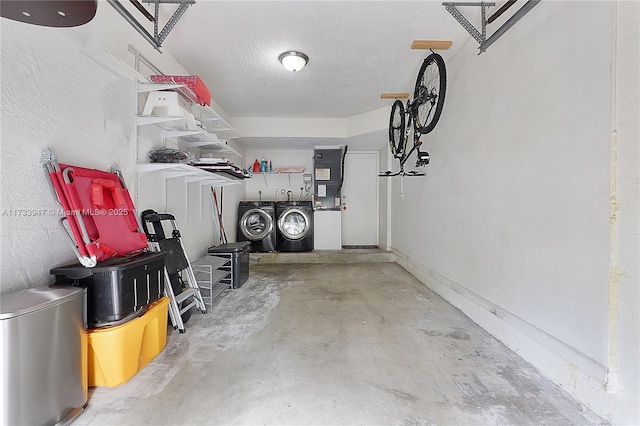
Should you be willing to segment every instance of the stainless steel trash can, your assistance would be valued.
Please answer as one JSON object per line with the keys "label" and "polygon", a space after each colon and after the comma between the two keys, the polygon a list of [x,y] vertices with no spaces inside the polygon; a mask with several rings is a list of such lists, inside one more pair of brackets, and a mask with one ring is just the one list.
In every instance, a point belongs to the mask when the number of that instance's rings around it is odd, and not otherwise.
{"label": "stainless steel trash can", "polygon": [[52,425],[58,423],[69,423],[83,411],[88,399],[86,313],[86,289],[68,286],[44,286],[0,294],[0,376],[2,380],[0,391],[0,425]]}

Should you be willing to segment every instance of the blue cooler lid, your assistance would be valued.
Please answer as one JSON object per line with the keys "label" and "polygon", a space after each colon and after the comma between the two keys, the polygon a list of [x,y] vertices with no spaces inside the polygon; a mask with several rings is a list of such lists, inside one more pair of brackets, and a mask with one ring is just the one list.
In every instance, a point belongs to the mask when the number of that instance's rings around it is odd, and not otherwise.
{"label": "blue cooler lid", "polygon": [[216,246],[213,246],[208,249],[208,253],[234,253],[239,252],[250,251],[251,246],[251,242],[247,241],[243,242],[228,243]]}

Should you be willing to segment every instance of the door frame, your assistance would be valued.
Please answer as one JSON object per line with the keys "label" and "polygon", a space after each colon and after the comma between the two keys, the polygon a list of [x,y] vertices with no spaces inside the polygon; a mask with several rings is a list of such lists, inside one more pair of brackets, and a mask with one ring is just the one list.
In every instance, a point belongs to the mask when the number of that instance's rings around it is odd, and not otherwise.
{"label": "door frame", "polygon": [[[375,243],[379,248],[380,240],[380,184],[379,179],[376,174],[375,187],[375,229]],[[380,152],[376,150],[354,150],[352,151],[347,151],[345,155],[347,156],[350,154],[371,154],[375,155],[376,165],[379,170]],[[344,195],[340,194],[343,199],[341,205],[341,209],[344,205]],[[345,165],[346,163],[346,157],[345,159]],[[345,175],[346,173],[346,167],[345,169]]]}

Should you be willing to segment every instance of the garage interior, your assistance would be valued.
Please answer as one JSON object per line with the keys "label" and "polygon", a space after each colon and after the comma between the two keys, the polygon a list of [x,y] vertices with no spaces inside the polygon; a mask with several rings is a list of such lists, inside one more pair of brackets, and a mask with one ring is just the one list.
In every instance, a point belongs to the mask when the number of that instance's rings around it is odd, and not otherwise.
{"label": "garage interior", "polygon": [[[236,242],[239,201],[304,199],[316,147],[348,147],[338,225],[315,230],[319,239],[335,232],[342,246],[378,248],[317,250],[306,253],[252,253],[249,278],[241,288],[225,291],[204,315],[194,311],[183,335],[169,327],[166,348],[138,374],[119,387],[89,387],[88,405],[75,424],[601,424],[640,424],[640,129],[639,50],[640,7],[637,1],[541,1],[481,54],[478,43],[439,1],[200,1],[190,5],[157,49],[106,1],[99,1],[95,18],[81,26],[57,29],[1,18],[1,273],[0,300],[11,292],[53,284],[52,268],[78,262],[59,224],[60,216],[39,159],[47,147],[64,163],[108,171],[117,162],[138,211],[153,210],[175,215],[189,260],[200,259],[218,243],[222,227],[229,242]],[[198,75],[212,91],[211,109],[232,133],[217,146],[245,171],[264,157],[274,168],[297,172],[259,173],[232,183],[202,185],[189,177],[149,168],[149,151],[160,147],[184,148],[162,129],[137,122],[147,93],[140,91],[141,81],[158,70],[167,75]],[[410,48],[413,40],[448,40],[452,47],[439,51],[447,66],[447,89],[443,113],[435,129],[421,139],[431,158],[423,176],[382,178],[377,173],[395,167],[389,148],[389,113],[394,99],[381,99],[381,92],[410,92],[427,50]],[[290,74],[277,59],[288,49],[303,52],[310,58],[304,69]],[[459,6],[471,23],[482,22],[480,6]],[[159,2],[160,22],[166,22],[176,10],[176,4]],[[221,219],[212,211],[211,189],[218,193]],[[129,4],[121,3],[142,22],[144,17]],[[509,18],[510,11],[488,29],[489,33]],[[202,157],[218,154],[195,148]],[[3,399],[13,392],[4,384]],[[154,3],[140,2],[153,13]]]}

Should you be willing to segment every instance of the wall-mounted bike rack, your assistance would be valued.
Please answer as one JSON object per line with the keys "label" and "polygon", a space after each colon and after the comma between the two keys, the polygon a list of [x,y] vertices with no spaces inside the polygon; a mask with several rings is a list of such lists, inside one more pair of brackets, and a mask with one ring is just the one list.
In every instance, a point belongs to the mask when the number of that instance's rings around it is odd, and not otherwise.
{"label": "wall-mounted bike rack", "polygon": [[405,92],[397,92],[393,93],[383,93],[380,95],[380,99],[405,99],[409,97],[409,93]]}
{"label": "wall-mounted bike rack", "polygon": [[[495,5],[495,3],[483,2],[446,2],[442,3],[445,8],[479,44],[479,54],[484,52],[498,39],[518,21],[542,0],[529,0],[489,37],[486,37],[486,27],[504,13],[509,8],[515,4],[516,0],[509,0],[487,19],[486,16],[487,8]],[[481,31],[477,30],[462,13],[457,7],[460,6],[473,6],[481,8]]]}
{"label": "wall-mounted bike rack", "polygon": [[[190,5],[195,4],[195,0],[145,0],[145,3],[151,4],[155,4],[155,14],[152,15],[142,7],[137,0],[132,0],[132,4],[150,21],[154,23],[154,35],[152,36],[132,14],[121,4],[119,0],[107,0],[108,3],[135,29],[151,44],[160,52],[160,47],[170,32],[175,26],[184,13]],[[175,4],[179,5],[175,12],[167,22],[159,33],[159,25],[158,20],[160,4]]]}

